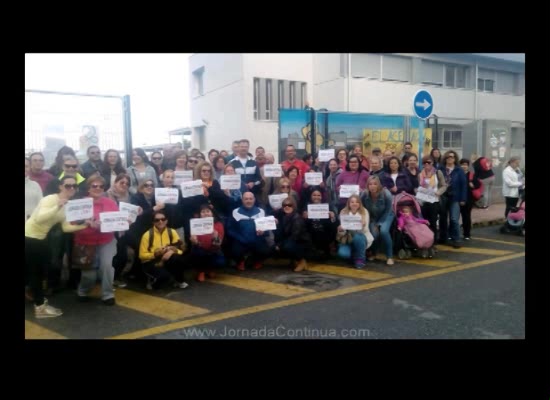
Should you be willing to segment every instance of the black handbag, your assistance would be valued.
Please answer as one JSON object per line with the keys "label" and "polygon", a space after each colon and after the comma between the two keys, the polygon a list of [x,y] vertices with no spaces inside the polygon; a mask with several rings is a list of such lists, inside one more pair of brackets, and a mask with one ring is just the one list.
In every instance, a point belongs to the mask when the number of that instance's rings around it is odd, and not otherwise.
{"label": "black handbag", "polygon": [[72,257],[72,268],[86,270],[93,269],[95,264],[96,250],[96,245],[84,245],[74,244],[73,248]]}

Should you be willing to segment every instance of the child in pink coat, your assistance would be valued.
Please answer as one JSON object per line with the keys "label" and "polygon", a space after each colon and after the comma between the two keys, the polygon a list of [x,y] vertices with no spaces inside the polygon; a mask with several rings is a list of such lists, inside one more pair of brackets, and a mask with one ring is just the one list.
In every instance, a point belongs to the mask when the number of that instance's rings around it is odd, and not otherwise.
{"label": "child in pink coat", "polygon": [[410,207],[406,206],[401,209],[401,210],[399,214],[398,221],[398,229],[401,231],[408,221],[413,221],[417,223],[429,225],[429,221],[421,218],[417,218],[413,215]]}

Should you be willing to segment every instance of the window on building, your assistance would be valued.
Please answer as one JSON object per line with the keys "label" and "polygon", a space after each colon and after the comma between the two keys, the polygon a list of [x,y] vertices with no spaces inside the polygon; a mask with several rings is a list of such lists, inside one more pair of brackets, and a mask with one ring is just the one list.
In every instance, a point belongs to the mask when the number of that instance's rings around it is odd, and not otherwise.
{"label": "window on building", "polygon": [[467,71],[465,66],[445,65],[445,86],[453,88],[466,88],[466,73]]}
{"label": "window on building", "polygon": [[266,94],[265,115],[265,119],[267,120],[271,120],[272,115],[271,111],[272,107],[272,82],[270,79],[266,79],[266,89],[265,94]]}
{"label": "window on building", "polygon": [[455,67],[453,66],[446,66],[445,71],[445,83],[447,87],[455,87]]}
{"label": "window on building", "polygon": [[258,120],[259,98],[259,91],[260,93],[259,86],[259,80],[258,78],[254,78],[253,91],[254,112],[254,120]]}
{"label": "window on building", "polygon": [[353,53],[351,56],[351,69],[352,77],[374,79],[380,79],[380,63],[381,55],[377,54],[365,53]]}
{"label": "window on building", "polygon": [[295,82],[290,82],[289,87],[289,107],[292,108],[296,108],[295,89]]}
{"label": "window on building", "polygon": [[278,108],[280,109],[284,108],[284,81],[278,81]]}
{"label": "window on building", "polygon": [[306,83],[301,83],[301,108],[304,108],[307,100]]}
{"label": "window on building", "polygon": [[404,57],[387,55],[383,55],[382,62],[382,79],[388,81],[393,81],[410,82],[412,74],[412,59],[409,57]]}
{"label": "window on building", "polygon": [[444,85],[443,84],[444,68],[444,64],[425,60],[422,60],[421,65],[420,76],[421,83],[440,86]]}
{"label": "window on building", "polygon": [[194,96],[200,96],[204,95],[203,79],[204,71],[204,67],[201,67],[193,72],[194,90]]}
{"label": "window on building", "polygon": [[461,148],[462,146],[462,131],[456,130],[447,130],[446,128],[443,132],[443,142],[442,147],[445,148]]}
{"label": "window on building", "polygon": [[494,86],[496,75],[495,71],[491,70],[483,69],[480,68],[478,71],[478,91],[494,92]]}

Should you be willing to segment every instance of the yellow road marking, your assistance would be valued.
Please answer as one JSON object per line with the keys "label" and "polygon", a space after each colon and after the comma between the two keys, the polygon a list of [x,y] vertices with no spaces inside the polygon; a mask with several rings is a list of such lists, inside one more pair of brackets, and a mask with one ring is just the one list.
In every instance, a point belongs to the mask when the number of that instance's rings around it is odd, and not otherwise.
{"label": "yellow road marking", "polygon": [[117,289],[115,296],[117,305],[169,320],[174,320],[202,314],[209,313],[210,310],[175,301],[169,300],[155,296],[148,295],[133,291],[122,289]]}
{"label": "yellow road marking", "polygon": [[439,259],[435,259],[411,258],[413,259],[403,260],[395,259],[396,263],[400,263],[415,264],[432,267],[444,268],[459,264],[461,262],[446,260]]}
{"label": "yellow road marking", "polygon": [[484,241],[512,245],[525,247],[525,244],[516,242],[506,241],[491,239],[475,237],[470,238],[473,240],[480,241]]}
{"label": "yellow road marking", "polygon": [[526,254],[522,252],[486,260],[479,261],[460,265],[444,269],[439,269],[422,273],[395,278],[344,288],[324,292],[320,292],[291,299],[284,300],[268,304],[261,305],[205,316],[145,329],[111,337],[111,339],[135,339],[164,333],[189,327],[257,313],[298,304],[359,292],[381,287],[413,281],[487,265],[522,257]]}
{"label": "yellow road marking", "polygon": [[235,287],[246,290],[284,297],[290,297],[306,293],[311,293],[315,291],[298,286],[287,284],[276,283],[255,279],[249,278],[226,274],[217,274],[215,278],[208,281],[210,282]]}
{"label": "yellow road marking", "polygon": [[445,245],[437,245],[438,251],[445,251],[461,253],[479,254],[486,255],[500,256],[512,253],[512,251],[508,250],[499,250],[483,248],[471,247],[463,247],[456,249],[451,246]]}
{"label": "yellow road marking", "polygon": [[[360,270],[348,267],[342,266],[338,266],[318,264],[310,265],[308,263],[308,271],[312,271],[316,272],[342,276],[361,279],[370,280],[378,280],[383,279],[390,278],[394,275],[379,272],[364,270]],[[369,265],[367,262],[366,269]]]}
{"label": "yellow road marking", "polygon": [[66,337],[48,329],[44,328],[37,324],[29,321],[25,320],[25,339],[67,339]]}

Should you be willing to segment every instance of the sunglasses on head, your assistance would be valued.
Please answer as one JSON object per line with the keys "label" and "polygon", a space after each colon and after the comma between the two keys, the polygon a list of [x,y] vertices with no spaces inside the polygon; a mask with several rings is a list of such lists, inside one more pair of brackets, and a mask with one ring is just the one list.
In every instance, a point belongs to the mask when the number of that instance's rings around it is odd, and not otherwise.
{"label": "sunglasses on head", "polygon": [[96,189],[98,188],[103,189],[104,187],[104,185],[102,184],[93,184],[92,183],[91,188]]}
{"label": "sunglasses on head", "polygon": [[79,184],[64,184],[64,188],[68,190],[71,189],[77,189],[78,185]]}
{"label": "sunglasses on head", "polygon": [[71,168],[76,169],[79,167],[75,164],[64,164],[65,169],[66,168]]}
{"label": "sunglasses on head", "polygon": [[155,218],[154,221],[155,223],[159,222],[163,222],[167,220],[167,218]]}

